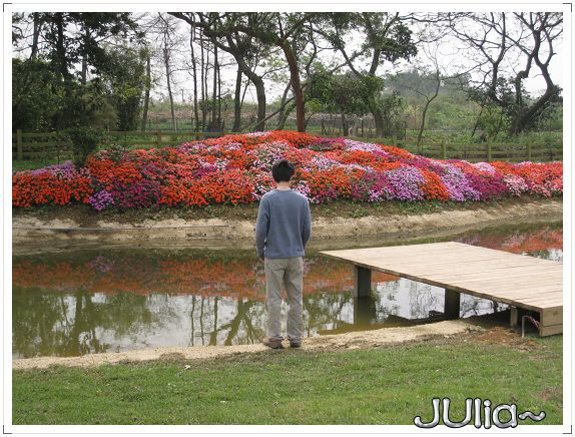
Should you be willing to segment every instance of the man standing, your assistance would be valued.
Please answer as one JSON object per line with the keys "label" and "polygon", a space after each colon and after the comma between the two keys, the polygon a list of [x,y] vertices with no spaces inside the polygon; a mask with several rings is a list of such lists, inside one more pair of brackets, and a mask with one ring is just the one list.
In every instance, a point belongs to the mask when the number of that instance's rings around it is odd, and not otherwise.
{"label": "man standing", "polygon": [[295,172],[294,166],[285,159],[274,164],[272,172],[277,188],[265,194],[260,202],[256,224],[256,247],[259,258],[264,260],[266,283],[267,335],[263,340],[263,344],[273,349],[283,349],[281,330],[281,297],[282,283],[286,288],[289,307],[287,325],[287,336],[291,347],[300,347],[303,334],[302,308],[303,304],[303,259],[305,248],[311,234],[311,215],[308,201],[306,197],[290,188],[290,181]]}

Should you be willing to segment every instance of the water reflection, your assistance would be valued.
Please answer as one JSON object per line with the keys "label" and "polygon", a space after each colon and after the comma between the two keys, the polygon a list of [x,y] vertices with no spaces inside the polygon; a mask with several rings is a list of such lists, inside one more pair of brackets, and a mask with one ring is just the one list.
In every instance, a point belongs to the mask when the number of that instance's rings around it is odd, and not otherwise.
{"label": "water reflection", "polygon": [[[265,291],[263,265],[254,258],[251,252],[231,256],[216,252],[187,251],[175,253],[165,251],[117,252],[96,252],[13,258],[13,354],[14,358],[51,355],[68,356],[160,346],[223,345],[256,343],[262,338],[265,319],[264,303]],[[372,298],[354,300],[351,293],[353,282],[353,268],[345,263],[311,254],[306,261],[304,307],[304,318],[308,336],[390,326],[405,326],[440,317],[443,310],[443,289],[382,274],[374,274],[374,292]],[[562,261],[562,227],[557,225],[467,233],[452,240]],[[506,308],[493,302],[462,295],[462,317],[491,312]],[[288,307],[283,305],[284,320]]]}

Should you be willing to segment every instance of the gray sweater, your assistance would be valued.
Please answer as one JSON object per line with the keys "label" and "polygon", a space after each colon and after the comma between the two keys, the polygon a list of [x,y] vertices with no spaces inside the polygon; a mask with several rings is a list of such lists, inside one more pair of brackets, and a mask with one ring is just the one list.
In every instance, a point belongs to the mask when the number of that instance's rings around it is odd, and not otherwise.
{"label": "gray sweater", "polygon": [[305,247],[311,235],[311,217],[309,205],[307,198],[296,191],[290,189],[285,191],[274,189],[263,196],[260,202],[256,224],[256,248],[258,256],[273,259],[297,257],[304,256],[305,252]]}

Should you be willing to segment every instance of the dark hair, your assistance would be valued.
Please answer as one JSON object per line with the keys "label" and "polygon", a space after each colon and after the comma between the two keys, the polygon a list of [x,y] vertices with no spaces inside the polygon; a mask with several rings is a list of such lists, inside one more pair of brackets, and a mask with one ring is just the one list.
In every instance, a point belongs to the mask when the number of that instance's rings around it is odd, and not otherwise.
{"label": "dark hair", "polygon": [[288,161],[284,159],[277,162],[273,165],[272,170],[272,174],[274,179],[276,183],[283,182],[288,182],[295,173],[295,169],[293,165]]}

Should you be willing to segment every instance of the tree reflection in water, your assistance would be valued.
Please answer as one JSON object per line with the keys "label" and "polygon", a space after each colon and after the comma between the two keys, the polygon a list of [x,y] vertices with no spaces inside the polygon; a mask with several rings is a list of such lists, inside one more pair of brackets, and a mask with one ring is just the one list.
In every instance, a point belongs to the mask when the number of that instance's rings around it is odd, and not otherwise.
{"label": "tree reflection in water", "polygon": [[[215,251],[194,251],[174,252],[149,250],[70,253],[50,256],[18,257],[13,258],[13,357],[26,357],[50,355],[70,356],[155,346],[224,345],[257,343],[263,335],[265,319],[265,285],[262,265],[249,253],[239,252],[233,256]],[[351,265],[311,254],[306,260],[305,275],[304,318],[308,336],[390,326],[409,325],[443,311],[443,289],[375,273],[372,298],[358,299],[352,298],[353,272]],[[558,260],[562,260],[562,226],[556,225],[517,230],[478,232],[461,235],[453,240]],[[463,317],[505,309],[503,305],[462,295],[461,312]],[[285,318],[287,307],[284,303],[282,310]]]}

